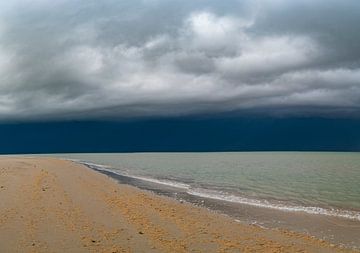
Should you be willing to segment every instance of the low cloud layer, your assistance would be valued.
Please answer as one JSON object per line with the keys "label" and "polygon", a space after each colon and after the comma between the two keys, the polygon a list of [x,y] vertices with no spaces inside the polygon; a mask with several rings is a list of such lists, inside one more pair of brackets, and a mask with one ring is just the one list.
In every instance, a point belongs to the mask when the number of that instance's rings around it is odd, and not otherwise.
{"label": "low cloud layer", "polygon": [[0,120],[25,119],[40,119],[120,117],[163,115],[186,115],[191,114],[236,111],[243,113],[294,115],[304,114],[313,115],[360,116],[360,34],[357,29],[360,22],[360,1],[314,0],[285,1],[281,0],[237,1],[184,0],[180,1],[145,0],[119,1],[112,0],[96,1],[45,0],[29,1],[14,0],[9,3],[0,3]]}

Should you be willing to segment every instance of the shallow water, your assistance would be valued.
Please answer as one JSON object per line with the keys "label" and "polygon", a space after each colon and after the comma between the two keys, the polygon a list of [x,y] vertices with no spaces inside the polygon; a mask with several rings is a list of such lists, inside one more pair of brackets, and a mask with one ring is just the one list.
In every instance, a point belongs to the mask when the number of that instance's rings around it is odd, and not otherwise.
{"label": "shallow water", "polygon": [[120,182],[132,185],[164,195],[188,201],[229,215],[243,222],[274,228],[284,228],[307,233],[349,247],[360,248],[360,191],[360,153],[337,153],[293,152],[234,152],[230,153],[163,153],[101,154],[59,154],[54,156],[75,160],[115,178]]}
{"label": "shallow water", "polygon": [[296,211],[305,211],[311,213],[321,213],[329,215],[336,215],[360,220],[360,153],[339,153],[333,152],[329,153],[307,152],[233,152],[229,153],[163,153],[101,154],[63,154],[58,156],[105,165],[112,171],[125,175],[138,177],[142,179],[186,189],[190,194],[252,205]]}

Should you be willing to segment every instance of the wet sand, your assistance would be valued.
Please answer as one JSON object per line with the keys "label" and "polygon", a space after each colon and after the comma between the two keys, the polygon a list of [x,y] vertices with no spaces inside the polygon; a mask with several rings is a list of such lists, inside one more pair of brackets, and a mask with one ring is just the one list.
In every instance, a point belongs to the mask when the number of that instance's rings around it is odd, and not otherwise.
{"label": "wet sand", "polygon": [[230,218],[187,203],[181,203],[170,198],[158,196],[150,192],[143,191],[131,186],[121,184],[110,178],[73,162],[49,158],[1,157],[0,165],[0,252],[210,252],[351,252],[351,249],[344,249],[321,240],[313,238],[307,235],[286,230],[264,229],[257,226],[239,223]]}

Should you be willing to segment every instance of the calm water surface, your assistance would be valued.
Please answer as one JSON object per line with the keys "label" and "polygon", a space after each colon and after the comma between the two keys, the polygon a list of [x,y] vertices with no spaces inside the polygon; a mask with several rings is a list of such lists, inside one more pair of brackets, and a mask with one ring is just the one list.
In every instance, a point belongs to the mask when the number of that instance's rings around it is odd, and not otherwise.
{"label": "calm water surface", "polygon": [[112,154],[62,154],[58,156],[107,166],[98,168],[114,171],[119,174],[137,177],[142,179],[185,189],[191,194],[210,198],[280,209],[298,211],[305,211],[311,213],[320,213],[360,220],[360,153],[348,153],[290,152],[233,152],[229,153],[138,153],[126,154],[122,153]]}

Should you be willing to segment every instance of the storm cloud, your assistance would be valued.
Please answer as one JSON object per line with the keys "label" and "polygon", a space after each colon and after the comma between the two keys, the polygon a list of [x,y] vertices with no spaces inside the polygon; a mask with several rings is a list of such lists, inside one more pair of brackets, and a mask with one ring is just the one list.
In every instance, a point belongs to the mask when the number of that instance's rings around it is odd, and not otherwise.
{"label": "storm cloud", "polygon": [[289,115],[341,115],[360,116],[360,2],[355,0],[342,1],[328,0],[304,0],[290,1],[280,0],[244,1],[176,0],[131,0],[122,1],[108,0],[96,1],[82,0],[72,1],[68,0],[46,1],[15,0],[0,3],[0,120],[53,118],[82,118],[150,116],[157,115],[180,115],[229,112]]}

